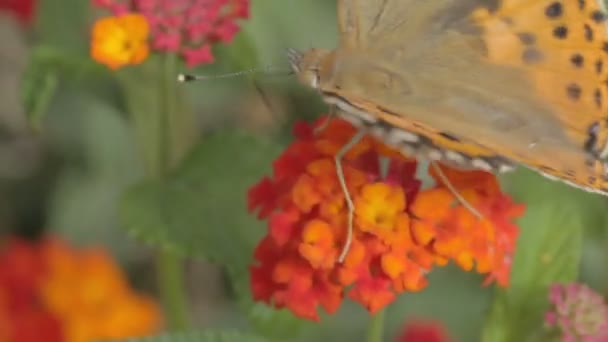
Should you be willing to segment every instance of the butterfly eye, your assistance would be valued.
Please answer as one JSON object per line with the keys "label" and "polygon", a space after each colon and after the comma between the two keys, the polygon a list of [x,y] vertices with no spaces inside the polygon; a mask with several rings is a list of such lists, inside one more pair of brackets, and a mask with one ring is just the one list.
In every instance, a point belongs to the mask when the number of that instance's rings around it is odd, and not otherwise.
{"label": "butterfly eye", "polygon": [[309,70],[309,76],[310,84],[309,84],[313,89],[317,89],[319,85],[320,81],[320,70],[317,68],[312,68],[310,69]]}

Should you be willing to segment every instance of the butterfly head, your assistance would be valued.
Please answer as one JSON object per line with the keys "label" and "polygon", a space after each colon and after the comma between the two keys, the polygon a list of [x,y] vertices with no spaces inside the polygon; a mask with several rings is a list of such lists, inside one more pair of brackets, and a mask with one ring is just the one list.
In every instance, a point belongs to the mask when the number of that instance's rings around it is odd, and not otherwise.
{"label": "butterfly head", "polygon": [[302,52],[295,49],[288,49],[287,56],[292,69],[302,83],[315,89],[319,88],[323,78],[323,71],[330,69],[325,65],[332,60],[330,52],[326,50],[318,49],[311,49],[305,52]]}

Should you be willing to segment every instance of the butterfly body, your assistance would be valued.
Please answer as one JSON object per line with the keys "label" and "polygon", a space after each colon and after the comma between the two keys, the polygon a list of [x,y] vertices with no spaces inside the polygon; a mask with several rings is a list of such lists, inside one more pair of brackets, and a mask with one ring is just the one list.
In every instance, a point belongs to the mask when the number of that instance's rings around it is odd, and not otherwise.
{"label": "butterfly body", "polygon": [[374,136],[408,154],[443,162],[453,166],[497,172],[507,171],[520,164],[589,191],[608,193],[608,90],[608,48],[605,19],[597,2],[588,0],[457,0],[338,0],[340,45],[332,51],[314,49],[301,54],[291,51],[290,60],[301,81],[319,90],[326,102],[336,106],[343,117],[358,126],[366,127]]}

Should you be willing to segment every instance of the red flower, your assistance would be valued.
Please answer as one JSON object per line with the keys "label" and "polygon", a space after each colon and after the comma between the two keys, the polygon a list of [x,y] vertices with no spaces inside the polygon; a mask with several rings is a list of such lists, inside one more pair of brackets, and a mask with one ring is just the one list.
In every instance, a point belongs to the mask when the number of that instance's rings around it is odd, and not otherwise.
{"label": "red flower", "polygon": [[24,342],[38,342],[42,341],[49,342],[65,342],[60,320],[45,309],[31,306],[28,310],[17,313],[11,313],[12,325],[9,330],[13,333],[7,341]]}
{"label": "red flower", "polygon": [[249,0],[93,0],[94,4],[110,11],[116,16],[131,12],[143,14],[147,18],[150,28],[152,49],[163,52],[179,52],[190,67],[213,62],[214,58],[210,47],[216,43],[229,43],[240,29],[237,23],[238,19],[245,19],[249,17]]}
{"label": "red flower", "polygon": [[43,276],[45,269],[40,253],[34,244],[16,238],[12,238],[3,243],[3,247],[0,251],[0,286],[5,292],[11,294],[6,298],[8,306],[11,311],[20,310],[25,307],[29,307],[34,299],[35,293]]}
{"label": "red flower", "polygon": [[46,268],[43,257],[39,248],[39,244],[15,238],[11,238],[3,243],[0,253],[0,341],[36,342],[40,341],[57,342],[64,341],[60,321],[50,313],[40,301],[38,290],[46,273]]}
{"label": "red flower", "polygon": [[[507,286],[511,259],[518,230],[511,221],[523,213],[523,206],[514,204],[508,196],[502,193],[494,176],[484,172],[461,172],[443,168],[445,174],[461,196],[484,216],[480,219],[458,201],[448,188],[437,179],[435,187],[420,191],[420,181],[415,178],[417,163],[366,136],[348,152],[342,162],[343,176],[354,206],[354,218],[351,244],[342,263],[339,257],[348,239],[348,206],[334,164],[334,156],[353,136],[355,129],[344,121],[334,120],[318,134],[313,133],[315,127],[299,124],[294,129],[296,139],[275,162],[272,177],[264,178],[248,192],[249,211],[256,211],[259,219],[268,219],[268,234],[259,245],[254,256],[257,262],[251,269],[252,288],[255,299],[289,309],[299,316],[316,320],[319,305],[329,312],[335,312],[345,295],[358,302],[374,313],[393,301],[400,292],[421,290],[428,284],[425,275],[436,265],[445,265],[450,259],[467,271],[474,269],[486,277],[486,284],[495,280],[502,286]],[[381,171],[381,159],[389,159],[386,176]]]}
{"label": "red flower", "polygon": [[402,334],[397,338],[397,342],[447,342],[451,341],[443,326],[436,322],[430,322],[414,321],[407,324]]}
{"label": "red flower", "polygon": [[22,24],[29,25],[33,18],[36,4],[34,0],[0,0],[0,11],[6,11],[13,14]]}

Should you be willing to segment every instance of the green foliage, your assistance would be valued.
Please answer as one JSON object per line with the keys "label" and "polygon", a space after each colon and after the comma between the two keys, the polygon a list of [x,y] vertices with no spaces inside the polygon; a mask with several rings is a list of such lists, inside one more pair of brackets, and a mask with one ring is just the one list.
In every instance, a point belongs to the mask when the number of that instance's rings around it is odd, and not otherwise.
{"label": "green foliage", "polygon": [[122,340],[125,342],[262,342],[269,341],[268,339],[258,336],[250,334],[246,334],[238,332],[224,331],[219,331],[215,332],[209,331],[203,332],[192,332],[174,333],[151,337]]}
{"label": "green foliage", "polygon": [[218,46],[218,53],[222,59],[228,59],[231,66],[237,69],[245,70],[258,67],[257,49],[252,43],[250,35],[247,30],[243,30],[236,35],[233,42],[228,46]]}
{"label": "green foliage", "polygon": [[243,270],[252,250],[253,243],[263,230],[255,219],[247,213],[245,200],[247,189],[255,183],[263,170],[267,169],[279,148],[270,141],[242,133],[224,131],[203,139],[181,166],[171,176],[164,180],[143,182],[132,187],[123,198],[120,213],[121,220],[128,231],[146,241],[164,246],[182,253],[201,257]]}
{"label": "green foliage", "polygon": [[78,77],[95,65],[89,60],[68,54],[61,50],[48,46],[43,46],[35,47],[31,55],[29,63],[22,79],[21,90],[21,95],[27,118],[34,129],[39,129],[53,97],[58,88],[60,79],[66,77]]}
{"label": "green foliage", "polygon": [[[161,164],[158,153],[163,127],[169,127],[172,150],[171,169],[198,137],[200,127],[210,132],[239,115],[248,94],[262,82],[275,82],[273,90],[260,87],[277,98],[287,94],[292,107],[280,114],[311,117],[320,113],[318,94],[296,83],[293,77],[271,77],[263,72],[246,76],[178,86],[180,91],[190,92],[193,108],[180,96],[174,116],[166,126],[160,118],[166,105],[166,89],[159,81],[184,70],[163,70],[162,56],[153,55],[146,63],[111,73],[88,58],[90,17],[88,1],[74,0],[41,1],[34,37],[43,45],[33,46],[28,67],[22,81],[22,100],[32,127],[41,129],[50,106],[49,137],[54,126],[60,126],[63,145],[55,148],[58,156],[68,159],[74,150],[85,156],[83,166],[70,159],[55,180],[51,204],[48,208],[49,224],[71,240],[103,242],[115,248],[125,243],[122,234],[113,234],[115,200],[121,190],[142,175],[138,158],[147,166]],[[301,340],[360,340],[369,316],[364,309],[346,300],[339,314],[324,316],[320,324],[304,323],[286,310],[276,310],[251,300],[248,276],[254,245],[265,231],[264,224],[246,212],[245,193],[268,169],[281,148],[275,141],[232,131],[223,131],[204,138],[166,179],[141,182],[130,187],[120,202],[120,219],[127,232],[157,246],[162,246],[182,254],[213,261],[227,268],[240,304],[252,329],[269,338],[288,338],[301,330]],[[482,336],[484,341],[537,341],[541,327],[549,283],[577,280],[580,262],[598,277],[598,287],[605,287],[606,200],[527,173],[520,173],[514,179],[513,193],[528,207],[526,216],[520,222],[521,231],[509,289],[496,291]],[[303,1],[253,1],[251,18],[243,22],[243,29],[231,44],[214,47],[217,63],[200,68],[204,74],[222,74],[270,65],[287,72],[285,48],[333,47],[336,43],[335,3],[323,0]],[[386,325],[399,332],[407,319],[420,317],[444,321],[451,335],[462,341],[476,341],[493,288],[480,288],[480,277],[453,267],[446,267],[429,274],[430,284],[425,291],[403,295],[389,308]],[[216,331],[177,333],[128,341],[262,341],[266,339],[244,333]],[[597,245],[598,252],[581,262],[582,242],[584,234]],[[98,72],[82,82],[71,82],[79,89],[69,89],[69,83],[92,70]],[[233,327],[240,318],[230,311],[227,321],[216,323]],[[121,110],[129,111],[133,132],[126,128]],[[135,155],[131,133],[139,143],[140,155]],[[83,135],[76,140],[66,139],[69,134]],[[131,245],[124,245],[123,250],[135,250]],[[138,249],[130,254],[141,256]]]}
{"label": "green foliage", "polygon": [[134,185],[123,197],[119,215],[123,225],[129,233],[150,244],[159,245],[185,255],[198,257],[224,265],[231,276],[231,280],[242,306],[246,310],[252,326],[266,336],[283,337],[293,335],[299,322],[291,313],[272,309],[260,304],[255,305],[251,302],[248,278],[248,268],[251,262],[254,246],[264,231],[262,224],[246,211],[246,191],[260,179],[278,153],[280,146],[267,139],[233,131],[224,131],[204,138],[179,168],[167,180],[147,181]]}
{"label": "green foliage", "polygon": [[58,58],[57,54],[52,50],[43,47],[39,47],[34,50],[30,61],[22,80],[22,99],[27,117],[31,125],[36,129],[40,128],[41,121],[57,88],[58,82],[58,69],[57,71]]}
{"label": "green foliage", "polygon": [[249,322],[255,330],[264,334],[264,336],[275,338],[288,338],[293,337],[299,332],[302,327],[304,322],[296,317],[286,309],[278,310],[261,303],[256,303],[251,305],[250,306],[247,315]]}
{"label": "green foliage", "polygon": [[113,256],[126,263],[141,259],[143,247],[135,241],[127,238],[126,233],[118,227],[117,216],[117,200],[126,188],[142,177],[141,162],[136,150],[131,130],[127,122],[116,109],[105,102],[90,96],[80,96],[78,101],[59,93],[50,110],[44,133],[45,138],[53,142],[53,148],[70,156],[70,166],[57,171],[48,205],[47,224],[59,234],[78,244],[102,244],[111,251]]}
{"label": "green foliage", "polygon": [[590,218],[599,216],[598,207],[604,202],[603,198],[585,193],[558,183],[542,180],[540,176],[522,172],[516,176],[517,181],[513,191],[517,199],[527,205],[526,215],[519,222],[521,231],[512,268],[510,287],[505,290],[497,291],[490,315],[484,330],[483,341],[535,341],[542,332],[543,314],[547,307],[548,288],[551,283],[576,281],[581,257],[584,225],[591,224]]}

